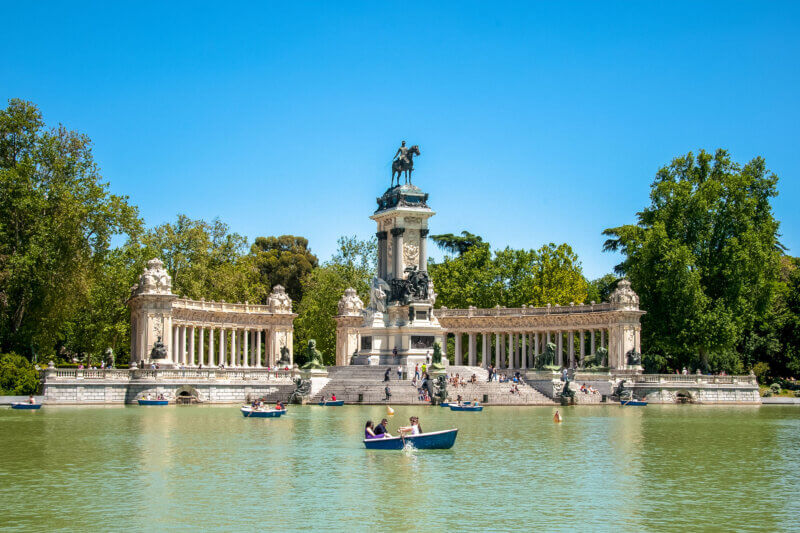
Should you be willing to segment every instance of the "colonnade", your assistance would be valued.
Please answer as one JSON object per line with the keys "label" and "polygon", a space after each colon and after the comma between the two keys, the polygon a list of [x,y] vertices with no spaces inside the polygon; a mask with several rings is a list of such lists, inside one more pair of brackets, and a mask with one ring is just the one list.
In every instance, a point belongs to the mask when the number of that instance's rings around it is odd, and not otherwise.
{"label": "colonnade", "polygon": [[[172,333],[172,352],[175,364],[188,367],[208,366],[213,367],[221,365],[227,368],[252,368],[273,367],[280,358],[280,347],[275,345],[272,328],[218,327],[187,325],[174,325]],[[291,342],[291,331],[287,331],[289,335],[288,341]]]}
{"label": "colonnade", "polygon": [[[547,344],[553,342],[556,346],[554,365],[571,367],[582,364],[587,355],[593,356],[600,347],[608,348],[608,340],[610,336],[610,328],[605,327],[593,329],[546,330],[529,332],[512,331],[508,332],[488,331],[474,332],[448,331],[454,338],[454,364],[487,367],[491,364],[498,368],[509,369],[526,369],[534,367],[536,358],[545,352]],[[467,342],[466,350],[462,349],[465,335]],[[443,355],[446,356],[447,342],[443,347]],[[479,350],[478,336],[481,337]]]}

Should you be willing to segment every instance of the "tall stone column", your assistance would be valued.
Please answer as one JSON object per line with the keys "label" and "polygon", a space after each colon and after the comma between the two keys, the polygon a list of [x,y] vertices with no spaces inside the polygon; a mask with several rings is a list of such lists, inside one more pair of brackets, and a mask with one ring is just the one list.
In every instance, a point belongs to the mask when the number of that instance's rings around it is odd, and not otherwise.
{"label": "tall stone column", "polygon": [[528,367],[528,363],[527,358],[528,360],[527,349],[527,334],[523,333],[521,336],[521,369],[526,370]]}
{"label": "tall stone column", "polygon": [[230,343],[230,363],[231,368],[238,368],[238,360],[237,342],[238,330],[232,328],[230,335],[231,342]]}
{"label": "tall stone column", "polygon": [[448,358],[447,351],[447,337],[449,332],[445,331],[444,331],[442,335],[442,339],[443,341],[441,347],[442,359],[445,360]]}
{"label": "tall stone column", "polygon": [[261,368],[262,366],[261,348],[262,340],[262,330],[260,329],[255,332],[256,337],[255,346],[255,364],[256,368]]}
{"label": "tall stone column", "polygon": [[405,228],[394,228],[390,231],[393,237],[393,257],[394,261],[393,270],[394,270],[393,274],[394,278],[399,279],[403,277],[403,233],[405,232]]}
{"label": "tall stone column", "polygon": [[171,354],[171,358],[174,363],[179,363],[179,326],[173,326],[172,337]]}
{"label": "tall stone column", "polygon": [[229,366],[227,363],[227,352],[226,337],[225,328],[220,328],[219,333],[219,363],[227,368]]}
{"label": "tall stone column", "polygon": [[568,334],[569,351],[569,366],[572,367],[575,365],[574,336],[574,331],[570,330]]}
{"label": "tall stone column", "polygon": [[454,348],[455,366],[461,366],[463,362],[462,359],[462,336],[461,332],[457,332],[454,334],[454,338],[455,344]]}
{"label": "tall stone column", "polygon": [[214,339],[215,335],[215,331],[214,327],[209,329],[208,346],[208,367],[215,367]]}
{"label": "tall stone column", "polygon": [[242,331],[243,342],[242,349],[242,359],[243,367],[248,368],[250,367],[249,346],[249,341],[250,331],[246,329]]}
{"label": "tall stone column", "polygon": [[509,369],[513,369],[516,367],[515,358],[516,360],[515,347],[515,334],[509,333],[507,337],[508,349],[508,365],[507,365]]}
{"label": "tall stone column", "polygon": [[195,326],[189,326],[188,331],[188,359],[188,366],[195,366]]}
{"label": "tall stone column", "polygon": [[558,354],[557,363],[559,367],[564,366],[563,347],[563,331],[556,331],[557,337],[557,350]]}
{"label": "tall stone column", "polygon": [[179,351],[179,356],[180,364],[184,366],[186,365],[186,326],[180,326]]}
{"label": "tall stone column", "polygon": [[593,357],[595,354],[595,330],[593,329],[591,330],[590,331],[590,355]]}
{"label": "tall stone column", "polygon": [[482,332],[481,335],[482,340],[481,363],[481,368],[487,368],[490,363],[491,359],[490,346],[489,340],[490,334],[486,332]]}
{"label": "tall stone column", "polygon": [[382,279],[386,279],[388,262],[388,252],[387,231],[380,231],[376,233],[378,241],[378,277]]}
{"label": "tall stone column", "polygon": [[495,361],[494,363],[496,368],[499,368],[501,365],[501,335],[497,333],[495,335]]}
{"label": "tall stone column", "polygon": [[293,367],[294,363],[293,358],[293,330],[289,330],[286,332],[287,344],[287,348],[289,349],[290,367],[294,368]]}
{"label": "tall stone column", "polygon": [[198,335],[198,357],[199,365],[206,365],[205,356],[205,327],[200,327]]}
{"label": "tall stone column", "polygon": [[605,328],[601,328],[600,331],[600,346],[605,348],[606,343],[605,342]]}
{"label": "tall stone column", "polygon": [[477,362],[477,356],[476,352],[477,348],[476,341],[476,333],[470,332],[468,335],[468,344],[469,342],[468,351],[468,362],[469,366],[476,366]]}
{"label": "tall stone column", "polygon": [[427,236],[430,230],[426,229],[420,229],[419,257],[419,263],[418,267],[420,271],[427,271]]}
{"label": "tall stone column", "polygon": [[540,352],[539,339],[539,334],[538,332],[534,332],[533,337],[533,362],[534,368],[536,365],[536,360],[538,357]]}
{"label": "tall stone column", "polygon": [[585,332],[582,328],[582,330],[580,330],[580,340],[579,338],[580,346],[580,363],[581,367],[583,366],[585,357]]}

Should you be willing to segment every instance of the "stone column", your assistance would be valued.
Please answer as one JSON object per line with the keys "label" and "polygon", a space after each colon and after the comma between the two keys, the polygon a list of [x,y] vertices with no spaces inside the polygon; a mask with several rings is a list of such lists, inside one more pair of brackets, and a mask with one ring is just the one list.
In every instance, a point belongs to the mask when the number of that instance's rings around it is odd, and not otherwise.
{"label": "stone column", "polygon": [[580,346],[580,366],[582,367],[584,363],[585,355],[585,331],[581,329],[580,334],[580,340],[579,338]]}
{"label": "stone column", "polygon": [[426,229],[420,229],[419,257],[419,263],[418,267],[420,271],[427,271],[427,236],[430,230]]}
{"label": "stone column", "polygon": [[476,351],[477,347],[476,342],[476,333],[470,332],[468,335],[468,362],[469,366],[477,366],[477,356]]}
{"label": "stone column", "polygon": [[210,327],[209,331],[208,346],[208,367],[214,367],[215,365],[214,340],[215,334],[215,329]]}
{"label": "stone column", "polygon": [[515,349],[514,334],[510,333],[507,336],[508,355],[507,366],[508,369],[515,369]]}
{"label": "stone column", "polygon": [[445,331],[444,330],[442,337],[443,340],[441,348],[442,358],[444,360],[448,359],[447,358],[447,336],[449,332]]}
{"label": "stone column", "polygon": [[172,326],[172,331],[171,360],[175,363],[179,362],[179,326]]}
{"label": "stone column", "polygon": [[247,368],[251,367],[250,366],[249,341],[250,331],[246,329],[242,331],[243,342],[242,347],[242,359],[243,367]]}
{"label": "stone column", "polygon": [[605,347],[605,328],[601,328],[600,331],[600,347]]}
{"label": "stone column", "polygon": [[195,326],[188,326],[188,349],[187,366],[195,366]]}
{"label": "stone column", "polygon": [[219,363],[226,367],[228,366],[227,361],[227,350],[226,339],[225,328],[220,328],[219,333]]}
{"label": "stone column", "polygon": [[462,336],[461,332],[456,332],[454,335],[455,344],[454,349],[455,365],[458,366],[462,365]]}
{"label": "stone column", "polygon": [[256,368],[261,368],[262,366],[261,348],[262,340],[262,330],[260,329],[255,332],[256,336],[255,353],[255,360],[256,358],[255,364]]}
{"label": "stone column", "polygon": [[179,343],[179,361],[182,366],[186,364],[186,326],[180,326]]}
{"label": "stone column", "polygon": [[376,233],[378,241],[378,277],[382,279],[386,279],[388,258],[387,233],[386,231],[380,231]]}
{"label": "stone column", "polygon": [[231,342],[230,345],[230,364],[231,368],[238,368],[237,354],[238,356],[237,345],[237,340],[238,330],[232,328],[230,335]]}
{"label": "stone column", "polygon": [[526,370],[528,366],[527,345],[527,334],[523,333],[521,336],[521,369]]}
{"label": "stone column", "polygon": [[200,327],[198,334],[198,366],[206,364],[205,359],[205,327]]}
{"label": "stone column", "polygon": [[399,279],[403,278],[403,234],[406,228],[393,228],[391,231],[393,238],[393,255],[394,263],[393,267],[394,271],[393,274],[394,278]]}
{"label": "stone column", "polygon": [[495,334],[495,359],[494,363],[496,368],[500,368],[501,356],[500,341],[501,337],[500,334]]}
{"label": "stone column", "polygon": [[294,368],[293,367],[294,364],[293,359],[293,330],[288,330],[286,334],[287,342],[287,347],[289,350],[290,367]]}
{"label": "stone column", "polygon": [[491,359],[489,337],[491,336],[486,331],[481,333],[482,342],[481,363],[481,367],[487,368],[490,363]]}
{"label": "stone column", "polygon": [[557,363],[560,368],[564,365],[563,350],[563,332],[559,330],[556,333],[558,337],[557,340]]}
{"label": "stone column", "polygon": [[533,364],[535,368],[536,363],[536,359],[538,358],[540,348],[539,343],[539,334],[538,332],[534,332],[533,337]]}
{"label": "stone column", "polygon": [[590,355],[593,356],[595,355],[595,330],[593,329],[591,330],[590,331]]}
{"label": "stone column", "polygon": [[573,367],[575,363],[574,337],[574,331],[570,330],[568,334],[568,338],[569,348],[568,350],[569,354],[569,367]]}

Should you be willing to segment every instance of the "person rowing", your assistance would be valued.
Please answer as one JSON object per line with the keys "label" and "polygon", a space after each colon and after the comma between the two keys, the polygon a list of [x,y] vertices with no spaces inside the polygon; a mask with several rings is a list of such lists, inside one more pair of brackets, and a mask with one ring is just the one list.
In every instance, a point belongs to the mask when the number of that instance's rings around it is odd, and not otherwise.
{"label": "person rowing", "polygon": [[556,423],[561,423],[563,419],[558,410],[557,409],[553,417],[553,421]]}
{"label": "person rowing", "polygon": [[413,416],[409,418],[410,422],[410,426],[406,426],[398,428],[398,430],[402,436],[408,436],[409,432],[411,436],[418,435],[422,433],[418,417]]}

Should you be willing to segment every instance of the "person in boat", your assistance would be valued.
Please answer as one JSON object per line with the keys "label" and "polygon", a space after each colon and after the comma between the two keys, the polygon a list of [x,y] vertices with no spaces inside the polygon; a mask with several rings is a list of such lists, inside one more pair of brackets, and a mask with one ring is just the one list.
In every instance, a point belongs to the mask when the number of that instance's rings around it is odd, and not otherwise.
{"label": "person in boat", "polygon": [[555,413],[553,419],[554,423],[558,423],[562,422],[562,418],[558,409]]}
{"label": "person in boat", "polygon": [[391,438],[392,436],[388,432],[385,425],[388,425],[388,420],[385,418],[383,418],[380,423],[374,429],[374,433],[376,436],[385,437]]}
{"label": "person in boat", "polygon": [[35,396],[31,395],[29,397],[28,403],[32,405],[33,404],[35,403],[34,397]]}
{"label": "person in boat", "polygon": [[457,406],[459,406],[459,407],[463,405],[462,398],[461,394],[460,396],[459,394],[457,397]]}
{"label": "person in boat", "polygon": [[281,401],[278,401],[277,400],[275,409],[278,410],[283,410],[285,409]]}
{"label": "person in boat", "polygon": [[474,398],[472,402],[472,406],[477,407],[479,405],[478,402],[477,398]]}
{"label": "person in boat", "polygon": [[335,394],[332,394],[331,399],[332,403],[333,402],[337,401],[336,398]]}
{"label": "person in boat", "polygon": [[368,439],[383,438],[383,437],[375,434],[373,427],[373,423],[370,419],[366,422],[365,429],[365,439]]}

